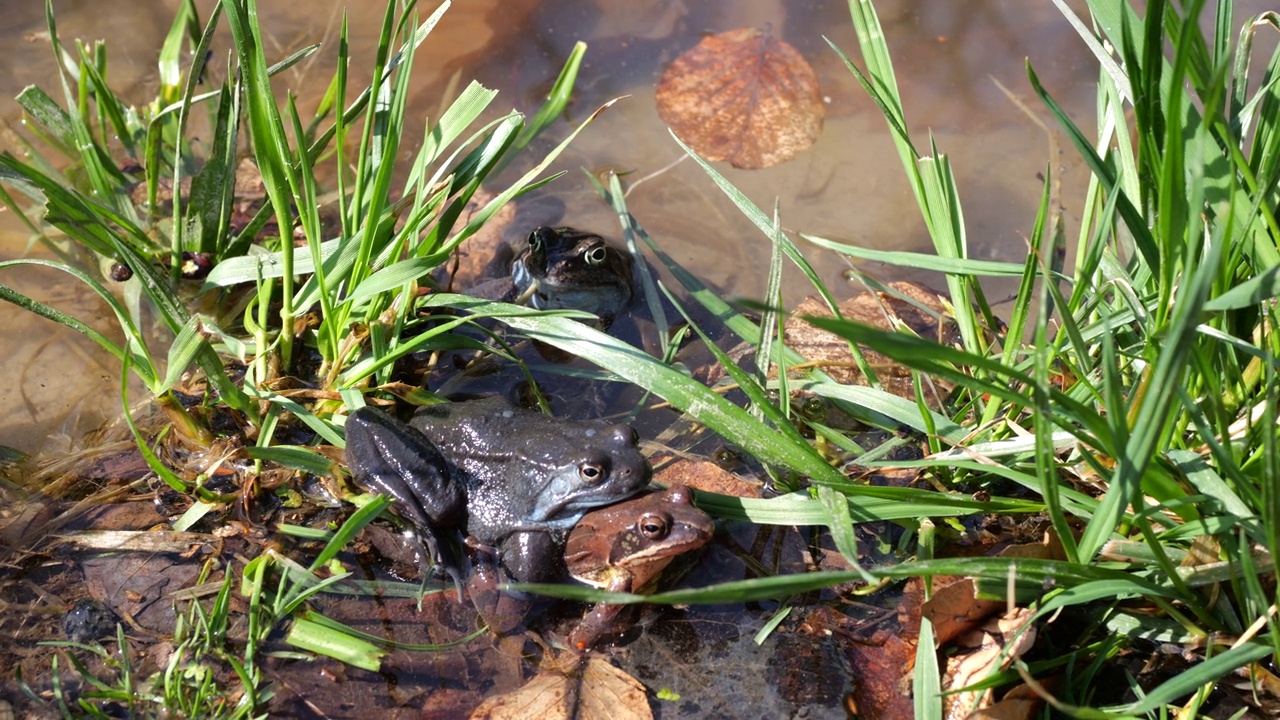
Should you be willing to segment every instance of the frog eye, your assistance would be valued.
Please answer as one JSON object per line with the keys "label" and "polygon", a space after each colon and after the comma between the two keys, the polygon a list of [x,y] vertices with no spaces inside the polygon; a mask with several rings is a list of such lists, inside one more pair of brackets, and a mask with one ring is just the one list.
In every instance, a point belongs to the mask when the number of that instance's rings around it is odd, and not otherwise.
{"label": "frog eye", "polygon": [[602,244],[598,244],[589,248],[584,252],[583,257],[589,265],[596,266],[600,266],[605,262],[607,255],[607,248]]}
{"label": "frog eye", "polygon": [[578,471],[580,479],[588,485],[594,485],[598,484],[604,480],[606,476],[606,469],[602,464],[591,462],[586,462],[579,465]]}
{"label": "frog eye", "polygon": [[553,232],[550,228],[542,227],[538,227],[531,232],[528,238],[528,242],[529,248],[532,253],[542,253]]}
{"label": "frog eye", "polygon": [[661,540],[666,537],[669,531],[670,523],[670,519],[665,514],[649,512],[643,515],[638,522],[637,526],[643,536],[650,541],[656,541]]}

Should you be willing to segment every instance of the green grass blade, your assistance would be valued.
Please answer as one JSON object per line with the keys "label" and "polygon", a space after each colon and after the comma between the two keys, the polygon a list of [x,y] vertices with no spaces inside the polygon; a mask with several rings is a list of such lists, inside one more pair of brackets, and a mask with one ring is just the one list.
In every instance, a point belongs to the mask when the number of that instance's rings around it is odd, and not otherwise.
{"label": "green grass blade", "polygon": [[516,150],[523,149],[557,119],[563,116],[571,95],[587,46],[583,41],[576,42],[551,89],[546,100],[517,139],[514,146]]}
{"label": "green grass blade", "polygon": [[1122,193],[1116,207],[1132,235],[1145,264],[1153,271],[1158,271],[1160,266],[1160,256],[1150,230],[1130,198],[1121,190],[1114,173],[1108,164],[1104,162],[1074,123],[1041,85],[1037,76],[1028,62],[1027,73],[1034,90],[1058,122],[1090,169],[1108,193]]}
{"label": "green grass blade", "polygon": [[333,629],[304,617],[294,619],[285,640],[289,645],[330,657],[352,666],[372,672],[379,672],[381,659],[387,653],[370,642]]}
{"label": "green grass blade", "polygon": [[[790,468],[819,482],[844,482],[843,476],[806,444],[798,445],[785,441],[746,412],[715,394],[703,385],[623,342],[573,320],[551,317],[509,317],[502,320],[527,336],[588,360],[662,397],[764,462]],[[451,302],[456,307],[463,303]]]}
{"label": "green grass blade", "polygon": [[1106,708],[1110,711],[1127,715],[1142,715],[1154,712],[1205,686],[1213,685],[1233,671],[1273,654],[1273,649],[1264,644],[1251,642],[1224,651],[1200,663],[1187,668],[1162,684],[1146,692],[1142,700],[1128,705]]}
{"label": "green grass blade", "polygon": [[1021,275],[1024,269],[1023,264],[955,257],[945,257],[932,254],[898,251],[886,251],[860,247],[816,236],[801,233],[800,237],[814,244],[855,258],[897,266],[927,270],[949,274],[994,277],[1016,277]]}
{"label": "green grass blade", "polygon": [[130,314],[115,296],[86,272],[74,267],[57,262],[39,259],[19,259],[0,263],[0,269],[32,265],[49,267],[71,275],[85,284],[106,303],[115,315],[126,338],[126,351],[87,325],[42,303],[38,303],[0,284],[3,299],[80,332],[96,342],[99,346],[122,361],[129,360],[138,376],[150,388],[154,388],[158,380],[158,371],[147,354],[144,339],[134,323]]}

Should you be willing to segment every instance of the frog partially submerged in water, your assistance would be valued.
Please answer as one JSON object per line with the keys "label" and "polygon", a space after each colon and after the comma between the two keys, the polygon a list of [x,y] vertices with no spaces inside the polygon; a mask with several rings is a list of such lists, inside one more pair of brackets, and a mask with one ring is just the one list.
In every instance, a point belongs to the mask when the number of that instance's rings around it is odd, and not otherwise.
{"label": "frog partially submerged in water", "polygon": [[345,458],[358,486],[393,497],[395,510],[418,529],[433,560],[461,586],[464,578],[464,559],[458,549],[463,536],[516,582],[544,582],[557,579],[565,538],[572,527],[588,510],[624,500],[641,491],[649,483],[651,468],[637,447],[638,437],[631,426],[562,420],[515,408],[499,397],[420,408],[408,425],[374,408],[357,409],[347,420]]}
{"label": "frog partially submerged in water", "polygon": [[601,329],[607,329],[633,298],[633,264],[629,255],[611,245],[598,235],[568,227],[552,227],[540,226],[529,233],[526,246],[520,249],[513,259],[496,258],[497,273],[509,271],[509,276],[481,284],[467,291],[471,295],[488,299],[525,304],[538,309],[574,309],[593,313],[599,317]]}
{"label": "frog partially submerged in water", "polygon": [[631,300],[633,293],[632,261],[628,255],[608,244],[601,236],[567,227],[552,228],[538,227],[529,234],[527,250],[519,255],[512,264],[512,280],[522,299],[527,296],[530,306],[540,309],[577,309],[591,312],[599,317],[602,327],[607,328]]}
{"label": "frog partially submerged in water", "polygon": [[[633,344],[649,345],[642,309],[637,319],[631,311],[634,301],[634,263],[627,251],[615,247],[597,234],[566,227],[539,226],[528,234],[527,241],[512,248],[504,243],[478,273],[476,261],[469,259],[465,270],[458,270],[457,283],[462,293],[483,299],[527,305],[536,309],[570,309],[592,313],[599,319],[585,322]],[[501,393],[512,399],[528,392],[530,374],[505,361],[501,355],[458,357],[436,366],[442,370],[427,380],[437,393],[448,396],[463,393]],[[557,378],[554,387],[560,391],[549,393],[557,413],[578,417],[599,415],[612,397],[624,390],[617,383],[595,383]],[[556,365],[571,363],[576,357],[569,352],[536,340],[531,344],[540,361]],[[467,258],[486,254],[483,247],[469,248]],[[520,358],[530,358],[525,344],[516,347]],[[535,383],[555,373],[537,370]],[[564,396],[583,398],[583,402],[559,403]],[[474,285],[476,274],[493,279]]]}
{"label": "frog partially submerged in water", "polygon": [[[588,513],[574,527],[568,538],[565,550],[565,559],[569,573],[581,582],[613,592],[644,594],[652,592],[661,574],[678,555],[703,547],[711,538],[715,529],[711,517],[692,505],[691,491],[683,485],[674,485],[665,491],[652,493]],[[587,650],[602,636],[616,630],[616,619],[627,606],[600,602],[569,635],[569,645],[579,650]]]}

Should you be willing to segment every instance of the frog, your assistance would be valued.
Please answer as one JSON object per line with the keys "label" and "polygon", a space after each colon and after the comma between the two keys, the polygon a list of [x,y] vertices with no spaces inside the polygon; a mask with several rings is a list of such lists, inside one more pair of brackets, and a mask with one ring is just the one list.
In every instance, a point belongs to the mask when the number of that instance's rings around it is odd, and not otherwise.
{"label": "frog", "polygon": [[[443,284],[451,288],[456,280],[463,294],[482,299],[524,305],[538,309],[569,309],[592,313],[597,317],[581,321],[595,329],[611,333],[629,342],[633,336],[639,341],[639,327],[630,316],[636,278],[631,256],[597,234],[568,227],[537,226],[525,238],[514,246],[503,243],[478,273],[475,262],[469,260],[466,268],[456,267],[453,279]],[[437,392],[447,396],[461,391],[502,392],[513,398],[518,396],[528,376],[517,372],[500,373],[512,369],[499,358],[475,356],[467,360],[455,360],[455,364],[465,364],[467,371],[442,377]],[[574,354],[536,340],[532,346],[541,360],[558,365],[574,362]],[[578,415],[583,403],[557,409]],[[608,403],[594,400],[586,404],[595,410]],[[619,333],[614,321],[625,317]],[[476,274],[490,279],[475,284]],[[469,252],[482,254],[483,248],[472,248]],[[616,387],[606,387],[603,392],[617,391]],[[589,388],[592,395],[601,391]]]}
{"label": "frog", "polygon": [[461,596],[467,568],[461,540],[516,582],[542,582],[555,575],[569,530],[588,510],[628,499],[649,485],[652,469],[638,447],[638,435],[630,425],[560,419],[517,408],[498,396],[422,407],[407,424],[371,406],[358,409],[347,418],[345,459],[357,486],[392,497],[394,511],[417,528],[431,561],[452,578]]}
{"label": "frog", "polygon": [[[565,561],[569,575],[585,584],[614,592],[648,594],[654,590],[662,573],[676,557],[706,545],[714,533],[712,517],[693,505],[691,491],[684,485],[676,484],[663,491],[650,493],[588,513],[575,525],[566,542]],[[613,632],[619,615],[628,606],[599,602],[569,634],[568,645],[579,651],[587,650],[603,636]]]}
{"label": "frog", "polygon": [[607,329],[617,315],[627,307],[633,297],[633,264],[629,255],[606,242],[600,235],[567,227],[539,226],[529,234],[525,250],[517,255],[511,266],[511,277],[518,299],[537,309],[576,309],[593,313],[598,317],[601,329]]}

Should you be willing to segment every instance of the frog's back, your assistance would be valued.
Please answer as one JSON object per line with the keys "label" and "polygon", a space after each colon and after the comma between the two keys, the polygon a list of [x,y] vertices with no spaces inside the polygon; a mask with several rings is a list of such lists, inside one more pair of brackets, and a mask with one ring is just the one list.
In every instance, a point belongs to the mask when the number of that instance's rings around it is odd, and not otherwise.
{"label": "frog's back", "polygon": [[529,412],[516,408],[502,397],[494,396],[480,399],[446,403],[418,408],[410,424],[429,437],[447,455],[455,457],[500,454],[518,437],[522,428],[527,429]]}

